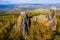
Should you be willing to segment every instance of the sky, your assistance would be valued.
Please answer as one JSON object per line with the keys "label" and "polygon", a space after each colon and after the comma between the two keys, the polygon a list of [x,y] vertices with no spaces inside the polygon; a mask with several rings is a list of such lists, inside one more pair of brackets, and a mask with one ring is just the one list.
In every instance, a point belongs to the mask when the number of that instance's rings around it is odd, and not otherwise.
{"label": "sky", "polygon": [[0,0],[0,5],[7,4],[19,4],[26,3],[37,4],[53,4],[60,3],[60,0]]}

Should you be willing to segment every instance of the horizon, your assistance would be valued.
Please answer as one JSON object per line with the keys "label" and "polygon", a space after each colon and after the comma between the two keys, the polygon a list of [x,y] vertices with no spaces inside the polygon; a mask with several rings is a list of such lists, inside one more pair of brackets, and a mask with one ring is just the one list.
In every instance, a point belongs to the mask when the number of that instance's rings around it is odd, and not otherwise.
{"label": "horizon", "polygon": [[0,5],[4,5],[11,4],[58,4],[56,3],[60,4],[60,0],[0,0]]}
{"label": "horizon", "polygon": [[[4,8],[11,7],[22,6],[56,6],[60,7],[59,4],[60,6],[60,0],[0,0],[0,8]],[[52,5],[50,5],[50,4],[51,4]]]}
{"label": "horizon", "polygon": [[5,4],[1,5],[0,4],[0,8],[10,8],[21,7],[35,7],[33,6],[38,7],[51,7],[56,6],[54,7],[60,8],[60,4],[9,4],[3,5]]}

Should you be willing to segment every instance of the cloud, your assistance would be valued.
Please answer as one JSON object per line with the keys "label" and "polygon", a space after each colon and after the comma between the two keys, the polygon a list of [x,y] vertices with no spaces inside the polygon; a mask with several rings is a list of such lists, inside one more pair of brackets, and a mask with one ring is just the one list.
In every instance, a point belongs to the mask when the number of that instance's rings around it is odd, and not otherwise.
{"label": "cloud", "polygon": [[54,3],[60,3],[60,0],[0,0],[0,4],[16,4],[27,3],[32,3],[43,4]]}

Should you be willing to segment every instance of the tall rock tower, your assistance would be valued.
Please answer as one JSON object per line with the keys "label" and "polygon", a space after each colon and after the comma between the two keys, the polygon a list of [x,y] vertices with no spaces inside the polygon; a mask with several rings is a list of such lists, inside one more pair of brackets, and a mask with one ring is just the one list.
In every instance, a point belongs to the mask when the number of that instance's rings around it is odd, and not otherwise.
{"label": "tall rock tower", "polygon": [[51,14],[50,15],[52,19],[56,18],[56,7],[52,7],[50,10]]}
{"label": "tall rock tower", "polygon": [[50,10],[51,14],[49,15],[50,19],[50,24],[48,24],[52,26],[52,30],[56,30],[57,21],[56,20],[56,7],[52,7]]}
{"label": "tall rock tower", "polygon": [[26,39],[27,36],[26,36],[28,32],[29,28],[29,18],[27,14],[26,15],[25,11],[22,11],[20,17],[20,23],[19,27],[20,25],[20,30],[24,39]]}

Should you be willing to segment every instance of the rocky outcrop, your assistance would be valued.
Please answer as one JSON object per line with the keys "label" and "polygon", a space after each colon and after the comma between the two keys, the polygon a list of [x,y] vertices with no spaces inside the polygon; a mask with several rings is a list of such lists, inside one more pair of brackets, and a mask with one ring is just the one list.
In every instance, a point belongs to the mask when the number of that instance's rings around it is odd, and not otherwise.
{"label": "rocky outcrop", "polygon": [[35,22],[39,22],[47,26],[48,27],[52,28],[52,30],[54,30],[55,32],[57,23],[56,18],[56,10],[52,8],[50,11],[50,14],[48,15],[42,15],[42,14],[38,16],[35,16],[30,20],[34,20]]}
{"label": "rocky outcrop", "polygon": [[27,14],[23,11],[23,13],[22,11],[19,17],[15,26],[15,30],[20,30],[18,31],[22,34],[21,39],[21,40],[25,40],[27,38],[27,34],[28,34],[31,22],[31,21],[35,21],[36,22],[41,23],[47,26],[48,29],[48,27],[51,28],[54,32],[56,29],[57,22],[55,16],[56,18],[56,14],[54,9],[53,8],[49,15],[44,15],[34,16],[31,18],[27,16],[29,15],[25,15]]}
{"label": "rocky outcrop", "polygon": [[21,40],[25,40],[27,37],[28,32],[30,27],[30,18],[28,17],[29,16],[24,13],[26,12],[21,12],[20,16],[19,17],[15,26],[15,30],[19,30],[22,36],[21,35]]}

